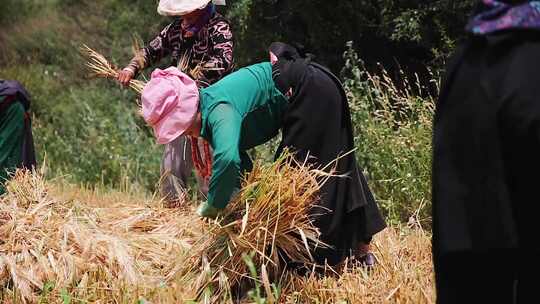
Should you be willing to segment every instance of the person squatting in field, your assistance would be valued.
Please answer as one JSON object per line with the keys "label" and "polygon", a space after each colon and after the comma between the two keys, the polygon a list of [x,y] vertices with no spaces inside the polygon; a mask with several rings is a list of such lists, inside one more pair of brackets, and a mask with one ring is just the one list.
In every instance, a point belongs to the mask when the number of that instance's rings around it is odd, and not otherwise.
{"label": "person squatting in field", "polygon": [[538,303],[537,276],[540,271],[540,241],[537,224],[540,208],[538,201],[538,187],[540,164],[540,1],[503,1],[483,0],[467,26],[469,38],[455,53],[448,66],[437,106],[434,123],[433,153],[433,255],[436,275],[437,303]]}
{"label": "person squatting in field", "polygon": [[25,168],[31,170],[35,167],[36,161],[29,110],[30,110],[30,97],[27,91],[19,82],[12,80],[4,80],[0,79],[0,195],[5,193],[5,183],[17,168]]}
{"label": "person squatting in field", "polygon": [[[119,73],[118,80],[126,86],[143,68],[154,65],[167,56],[171,56],[171,66],[185,65],[189,71],[196,70],[201,71],[196,75],[189,75],[195,78],[199,87],[206,87],[233,71],[233,35],[230,28],[229,21],[216,11],[214,3],[225,5],[225,0],[160,0],[157,10],[160,15],[169,16],[174,18],[173,22],[166,26],[141,52],[142,56],[135,56],[128,65]],[[179,192],[186,187],[194,165],[192,155],[196,157],[201,154],[200,150],[208,149],[208,142],[191,138],[189,145],[187,136],[180,136],[166,145],[162,159],[161,172],[162,177],[161,192],[169,203],[175,203],[179,198]],[[197,175],[200,193],[207,194],[208,185],[205,178]]]}
{"label": "person squatting in field", "polygon": [[[281,43],[274,43],[270,48],[273,65],[269,62],[260,63],[240,69],[207,88],[199,89],[190,77],[174,68],[154,71],[142,94],[143,115],[147,123],[153,127],[158,142],[167,143],[182,135],[201,137],[210,142],[213,149],[213,160],[207,201],[200,206],[197,212],[200,216],[213,218],[225,208],[240,185],[241,174],[253,168],[247,150],[267,142],[282,131],[282,140],[277,152],[278,156],[286,146],[293,151],[302,164],[305,160],[316,165],[326,165],[339,157],[344,156],[337,162],[336,173],[347,177],[333,177],[322,187],[320,208],[312,208],[315,222],[322,234],[321,240],[334,247],[330,249],[317,249],[314,255],[319,264],[337,265],[346,257],[354,256],[364,264],[373,265],[375,260],[369,249],[370,238],[387,227],[353,153],[346,154],[354,149],[352,126],[346,95],[339,81],[328,69],[301,56],[294,47]],[[206,154],[205,159],[210,160],[211,156]]]}

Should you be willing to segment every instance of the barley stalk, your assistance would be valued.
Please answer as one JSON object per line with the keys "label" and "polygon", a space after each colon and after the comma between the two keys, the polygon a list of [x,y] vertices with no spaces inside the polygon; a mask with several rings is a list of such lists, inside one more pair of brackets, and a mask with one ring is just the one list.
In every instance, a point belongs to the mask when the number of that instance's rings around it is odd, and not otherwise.
{"label": "barley stalk", "polygon": [[[86,45],[82,45],[81,51],[88,57],[88,61],[86,65],[93,73],[94,77],[106,78],[116,80],[119,73],[117,68],[108,61],[104,56],[92,49]],[[145,85],[145,82],[136,79],[132,79],[129,84],[129,87],[141,95]]]}

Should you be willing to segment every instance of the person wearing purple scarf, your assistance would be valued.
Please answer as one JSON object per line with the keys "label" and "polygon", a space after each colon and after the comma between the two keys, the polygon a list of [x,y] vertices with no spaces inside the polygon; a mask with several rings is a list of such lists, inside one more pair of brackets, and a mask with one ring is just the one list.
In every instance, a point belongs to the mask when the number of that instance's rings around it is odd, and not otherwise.
{"label": "person wearing purple scarf", "polygon": [[457,50],[449,62],[436,109],[433,130],[432,202],[433,206],[433,253],[438,303],[538,303],[536,292],[537,275],[540,271],[540,236],[537,222],[540,211],[537,193],[540,169],[540,1],[503,1],[483,0],[466,27],[469,37]]}

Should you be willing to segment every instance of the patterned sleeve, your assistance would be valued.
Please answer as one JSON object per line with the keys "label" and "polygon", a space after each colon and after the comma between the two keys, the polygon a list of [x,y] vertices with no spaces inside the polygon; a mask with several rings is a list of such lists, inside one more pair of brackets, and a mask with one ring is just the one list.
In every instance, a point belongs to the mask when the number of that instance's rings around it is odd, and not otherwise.
{"label": "patterned sleeve", "polygon": [[170,37],[175,27],[176,20],[163,29],[146,47],[141,50],[141,56],[136,56],[131,60],[129,64],[125,69],[131,70],[135,75],[141,70],[147,67],[160,61],[164,57],[171,53]]}
{"label": "patterned sleeve", "polygon": [[206,63],[204,64],[203,75],[199,82],[204,86],[211,84],[216,82],[231,71],[233,67],[233,35],[228,22],[226,21],[220,21],[209,27],[209,41],[211,46],[208,52]]}

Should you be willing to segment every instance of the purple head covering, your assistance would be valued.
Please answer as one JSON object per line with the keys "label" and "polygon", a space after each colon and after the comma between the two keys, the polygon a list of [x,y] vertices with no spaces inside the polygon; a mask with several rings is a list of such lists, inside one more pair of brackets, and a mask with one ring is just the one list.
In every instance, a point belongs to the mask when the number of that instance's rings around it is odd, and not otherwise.
{"label": "purple head covering", "polygon": [[213,3],[209,3],[203,10],[202,14],[197,20],[194,24],[190,24],[187,28],[183,28],[183,31],[188,32],[192,32],[190,33],[196,34],[206,25],[216,12],[216,9],[214,4]]}
{"label": "purple head covering", "polygon": [[6,80],[0,79],[0,96],[16,96],[26,109],[24,110],[28,110],[30,106],[30,95],[22,85],[18,81],[12,80]]}
{"label": "purple head covering", "polygon": [[540,30],[540,1],[508,1],[486,0],[482,0],[482,9],[471,19],[466,27],[467,31],[475,35],[485,35],[504,30],[513,29],[523,29]]}

